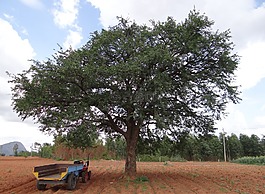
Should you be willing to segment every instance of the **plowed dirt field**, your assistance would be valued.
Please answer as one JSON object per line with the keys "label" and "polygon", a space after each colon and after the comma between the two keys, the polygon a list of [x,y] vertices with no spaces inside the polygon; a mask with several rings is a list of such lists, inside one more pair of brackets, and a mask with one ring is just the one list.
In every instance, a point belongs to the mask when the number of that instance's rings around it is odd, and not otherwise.
{"label": "plowed dirt field", "polygon": [[138,162],[137,165],[138,176],[144,176],[148,177],[149,181],[143,182],[128,180],[121,178],[124,170],[124,161],[107,161],[103,160],[90,162],[90,169],[93,173],[90,181],[86,183],[78,182],[77,187],[74,191],[68,191],[65,186],[47,186],[46,191],[38,191],[36,187],[36,180],[32,173],[33,166],[54,163],[59,163],[57,161],[46,159],[36,158],[0,157],[0,193],[4,193],[15,194],[19,193],[23,194],[34,193],[68,193],[81,194],[86,193],[97,194],[102,193],[106,194],[127,193],[149,193],[166,194],[170,193],[183,194],[195,193],[199,194],[238,193],[243,194],[265,193],[265,166],[242,165],[229,163],[213,162],[185,162],[181,163],[177,162],[164,163]]}

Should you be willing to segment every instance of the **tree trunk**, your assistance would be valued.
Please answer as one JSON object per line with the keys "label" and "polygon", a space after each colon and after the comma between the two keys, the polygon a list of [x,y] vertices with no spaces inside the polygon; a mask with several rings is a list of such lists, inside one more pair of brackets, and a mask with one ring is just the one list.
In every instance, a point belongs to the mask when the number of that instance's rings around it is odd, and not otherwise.
{"label": "tree trunk", "polygon": [[129,129],[127,135],[126,140],[127,146],[126,151],[127,151],[125,167],[125,175],[131,177],[135,177],[136,175],[136,148],[139,135],[139,128],[136,127],[132,129]]}

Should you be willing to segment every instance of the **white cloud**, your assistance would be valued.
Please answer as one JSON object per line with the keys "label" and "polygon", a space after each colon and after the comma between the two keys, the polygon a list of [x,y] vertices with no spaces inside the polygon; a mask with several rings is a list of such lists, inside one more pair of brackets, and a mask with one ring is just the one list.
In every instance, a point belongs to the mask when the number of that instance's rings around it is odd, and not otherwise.
{"label": "white cloud", "polygon": [[15,18],[13,16],[5,13],[3,15],[7,20],[11,21]]}
{"label": "white cloud", "polygon": [[28,6],[35,9],[40,9],[44,7],[43,2],[42,4],[41,0],[20,0],[21,2],[27,6]]}
{"label": "white cloud", "polygon": [[[216,126],[219,129],[216,131],[216,135],[220,135],[218,134],[222,132],[222,128],[228,134],[226,135],[236,134],[238,137],[240,134],[244,134],[250,136],[253,134],[255,134],[261,137],[263,131],[263,134],[265,131],[263,126],[265,126],[265,123],[263,122],[259,124],[264,124],[257,127],[253,128],[253,126],[258,126],[255,124],[251,126],[248,125],[245,113],[238,110],[237,109],[236,105],[231,104],[228,106],[228,110],[229,114],[227,118],[217,123]],[[258,118],[260,119],[259,121],[261,121],[262,118]],[[257,123],[258,120],[256,120]]]}
{"label": "white cloud", "polygon": [[78,14],[78,10],[79,0],[61,0],[57,2],[55,2],[54,6],[55,4],[56,9],[53,10],[54,20],[55,24],[60,27],[63,28],[71,27],[76,25],[76,21]]}
{"label": "white cloud", "polygon": [[35,55],[34,51],[30,44],[28,39],[21,39],[19,35],[8,22],[0,18],[0,60],[0,69],[1,67],[0,76],[3,77],[7,77],[5,72],[8,71],[11,73],[16,73],[20,72],[30,66],[28,60],[33,58]]}
{"label": "white cloud", "polygon": [[54,22],[57,26],[63,29],[68,29],[68,34],[63,44],[64,48],[69,48],[70,46],[74,48],[78,47],[81,42],[82,38],[83,40],[82,33],[82,28],[77,25],[77,21],[79,10],[78,11],[79,5],[79,0],[60,0],[53,5],[57,8],[53,10]]}
{"label": "white cloud", "polygon": [[186,17],[190,10],[194,8],[194,7],[202,12],[205,12],[212,19],[218,23],[218,26],[227,29],[236,22],[244,22],[246,21],[241,19],[252,10],[255,6],[255,2],[252,0],[236,0],[232,1],[228,0],[219,1],[205,0],[188,0],[190,1],[182,0],[166,0],[162,1],[158,0],[147,0],[143,1],[127,0],[86,0],[94,6],[100,10],[100,19],[103,26],[106,27],[111,26],[117,23],[116,16],[130,17],[140,23],[147,23],[150,19],[159,20],[165,20],[168,16],[172,16],[178,21],[182,20]]}
{"label": "white cloud", "polygon": [[82,36],[81,32],[77,31],[69,30],[68,34],[64,43],[63,44],[64,48],[67,48],[72,47],[73,49],[77,48],[77,47],[80,43],[83,37]]}
{"label": "white cloud", "polygon": [[86,0],[94,6],[100,10],[100,20],[102,24],[105,28],[115,25],[117,22],[116,16],[128,17],[134,20],[139,23],[149,23],[149,19],[160,20],[165,20],[169,16],[174,16],[178,19],[179,18],[184,19],[190,9],[192,9],[195,4],[195,0],[190,1],[180,0],[177,2],[174,0],[166,0],[162,1],[158,0],[148,0],[142,1],[128,0],[122,1],[124,0],[115,0],[111,1],[105,0]]}
{"label": "white cloud", "polygon": [[236,130],[240,130],[244,128],[248,128],[248,127],[245,116],[244,115],[242,111],[237,110],[237,105],[231,103],[229,104],[228,105],[226,111],[229,113],[225,119],[217,123],[217,127],[220,129],[224,128],[226,130],[231,130],[229,131]]}
{"label": "white cloud", "polygon": [[1,100],[0,109],[0,117],[15,117],[10,113],[12,113],[11,100],[10,102],[11,95],[10,84],[8,84],[9,77],[7,76],[6,71],[12,74],[16,74],[21,72],[21,71],[29,68],[29,59],[33,59],[35,55],[34,51],[27,39],[22,39],[19,35],[7,21],[0,19],[0,60],[0,96]]}
{"label": "white cloud", "polygon": [[[264,127],[265,125],[265,116],[257,116],[255,119],[255,123],[256,123],[258,127]],[[264,130],[264,134],[265,136],[265,132]]]}
{"label": "white cloud", "polygon": [[263,42],[258,42],[250,43],[243,49],[238,54],[242,56],[239,66],[237,74],[238,76],[238,83],[242,85],[243,90],[251,88],[255,86],[261,79],[265,77],[265,57],[264,53],[265,49],[265,41]]}
{"label": "white cloud", "polygon": [[13,28],[10,23],[0,18],[0,71],[0,120],[1,126],[0,131],[1,135],[0,140],[0,144],[6,143],[10,140],[11,141],[21,141],[28,149],[31,142],[32,144],[33,139],[40,142],[46,141],[51,142],[52,137],[45,136],[39,131],[36,125],[33,125],[33,122],[28,120],[25,122],[21,122],[17,115],[13,111],[11,105],[11,95],[10,84],[8,84],[9,77],[7,76],[6,71],[8,71],[13,74],[21,73],[21,71],[29,68],[30,64],[28,60],[34,58],[35,54],[33,49],[28,40],[29,39],[22,39],[19,35]]}
{"label": "white cloud", "polygon": [[22,28],[21,33],[27,36],[29,35],[27,30],[24,28]]}

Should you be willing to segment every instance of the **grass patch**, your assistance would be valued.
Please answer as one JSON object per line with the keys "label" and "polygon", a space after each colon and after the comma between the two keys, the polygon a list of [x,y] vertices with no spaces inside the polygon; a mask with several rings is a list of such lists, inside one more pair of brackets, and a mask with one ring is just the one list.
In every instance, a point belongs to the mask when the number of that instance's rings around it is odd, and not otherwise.
{"label": "grass patch", "polygon": [[228,191],[226,188],[222,187],[221,186],[220,191],[223,192],[227,193]]}
{"label": "grass patch", "polygon": [[149,181],[148,177],[144,176],[139,176],[141,177],[137,177],[134,181],[136,183],[138,183],[149,182]]}
{"label": "grass patch", "polygon": [[131,181],[129,177],[128,177],[125,183],[125,188],[128,189],[129,187],[130,181]]}
{"label": "grass patch", "polygon": [[168,187],[166,185],[162,184],[159,186],[161,189],[166,189]]}
{"label": "grass patch", "polygon": [[199,177],[199,174],[195,173],[190,173],[190,176],[193,178]]}
{"label": "grass patch", "polygon": [[238,189],[237,189],[234,191],[240,194],[250,194],[247,192],[243,192]]}
{"label": "grass patch", "polygon": [[147,187],[144,183],[142,186],[142,190],[144,193],[147,189]]}

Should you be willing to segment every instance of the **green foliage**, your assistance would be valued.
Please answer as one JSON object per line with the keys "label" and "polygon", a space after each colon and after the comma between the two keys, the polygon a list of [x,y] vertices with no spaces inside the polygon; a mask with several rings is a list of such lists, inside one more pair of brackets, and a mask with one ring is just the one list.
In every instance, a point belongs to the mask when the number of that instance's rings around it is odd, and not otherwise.
{"label": "green foliage", "polygon": [[166,22],[152,22],[152,28],[145,25],[141,26],[121,18],[119,24],[109,29],[94,33],[91,38],[85,46],[77,50],[58,51],[53,58],[43,62],[34,61],[30,69],[20,74],[12,76],[13,106],[21,118],[33,117],[40,124],[43,131],[57,132],[74,130],[80,128],[89,128],[96,125],[98,129],[113,130],[125,135],[124,128],[128,126],[127,120],[141,124],[141,129],[144,125],[154,121],[158,129],[174,129],[193,130],[200,132],[211,130],[215,119],[219,119],[229,101],[238,102],[238,96],[237,87],[232,85],[238,62],[238,56],[231,53],[233,46],[230,40],[230,32],[212,32],[211,27],[214,22],[194,10],[190,12],[189,17],[183,22],[177,25],[174,19],[169,17]]}
{"label": "green foliage", "polygon": [[[235,73],[238,66],[239,57],[232,53],[233,47],[229,31],[212,31],[213,21],[193,9],[184,21],[178,24],[171,16],[164,22],[151,22],[152,26],[142,25],[120,18],[118,24],[108,29],[93,33],[89,41],[83,47],[76,50],[60,50],[54,54],[53,58],[43,62],[32,60],[33,65],[29,69],[17,75],[11,75],[13,108],[22,119],[32,118],[39,123],[42,131],[60,135],[65,133],[70,145],[77,146],[89,145],[98,136],[95,131],[109,134],[118,133],[125,137],[127,144],[127,151],[134,157],[139,134],[143,138],[149,138],[153,136],[164,137],[160,134],[177,137],[181,133],[188,133],[192,131],[201,134],[206,134],[214,131],[214,122],[220,118],[229,102],[238,103],[238,87],[234,85]],[[163,147],[159,152],[166,152]],[[150,129],[151,124],[156,128]],[[162,144],[165,148],[169,145]],[[126,166],[135,166],[135,164]]]}
{"label": "green foliage", "polygon": [[21,156],[26,158],[32,155],[31,154],[31,153],[27,151],[22,151],[18,153],[18,156]]}
{"label": "green foliage", "polygon": [[136,183],[138,183],[149,182],[149,178],[146,176],[143,175],[138,177],[133,181]]}
{"label": "green foliage", "polygon": [[54,148],[51,144],[47,143],[43,143],[43,144],[44,145],[40,146],[39,153],[40,157],[47,158],[52,158],[53,156],[53,152]]}
{"label": "green foliage", "polygon": [[260,156],[258,157],[245,157],[239,158],[235,160],[231,161],[235,163],[246,164],[262,165],[265,165],[265,156]]}
{"label": "green foliage", "polygon": [[52,145],[49,143],[44,143],[41,145],[40,143],[36,142],[34,144],[34,151],[33,151],[29,154],[32,156],[38,156],[44,158],[51,158],[53,157],[54,145]]}
{"label": "green foliage", "polygon": [[57,160],[55,161],[62,161],[64,159],[57,157],[53,159]]}
{"label": "green foliage", "polygon": [[107,150],[112,152],[115,153],[115,158],[111,158],[114,159],[124,159],[126,155],[126,143],[125,139],[121,136],[117,136],[116,138],[110,136],[105,139],[106,141],[105,145],[107,148]]}
{"label": "green foliage", "polygon": [[176,156],[172,156],[169,161],[174,162],[184,162],[188,161],[179,155],[174,155]]}
{"label": "green foliage", "polygon": [[77,127],[79,128],[75,128],[68,131],[68,133],[61,135],[61,134],[56,137],[60,143],[64,143],[67,146],[73,148],[80,148],[84,150],[85,149],[89,147],[92,147],[96,145],[96,142],[99,136],[96,130],[88,129],[89,128],[82,126]]}
{"label": "green foliage", "polygon": [[179,141],[176,145],[176,150],[177,148],[181,156],[188,160],[207,161],[216,161],[222,158],[223,157],[222,152],[222,145],[217,136],[208,134],[203,136],[189,135],[185,135],[179,139]]}
{"label": "green foliage", "polygon": [[[204,136],[184,135],[177,140],[170,140],[169,138],[153,139],[155,138],[145,139],[140,139],[137,146],[138,152],[137,161],[146,162],[164,162],[168,161],[175,162],[184,162],[188,160],[211,161],[222,161],[224,156],[223,155],[223,140],[221,136],[220,140],[217,136],[208,134]],[[234,160],[243,156],[243,149],[238,137],[234,134],[226,136],[226,147],[227,159],[230,161]],[[107,148],[115,153],[115,149],[119,149],[114,139],[108,138],[106,142]],[[256,148],[262,147],[264,142],[260,139],[259,144]],[[111,159],[120,159],[116,157]],[[125,150],[125,145],[123,144]]]}
{"label": "green foliage", "polygon": [[217,136],[211,135],[206,135],[208,136],[204,136],[199,139],[200,159],[204,161],[218,161],[218,159],[222,158],[222,154],[223,148]]}
{"label": "green foliage", "polygon": [[241,133],[239,138],[243,148],[244,156],[261,156],[264,151],[262,146],[260,138],[256,135],[251,135],[251,137],[247,137],[249,136],[242,134]]}

